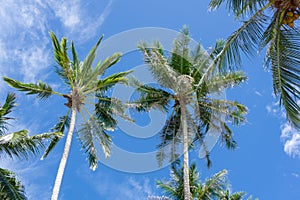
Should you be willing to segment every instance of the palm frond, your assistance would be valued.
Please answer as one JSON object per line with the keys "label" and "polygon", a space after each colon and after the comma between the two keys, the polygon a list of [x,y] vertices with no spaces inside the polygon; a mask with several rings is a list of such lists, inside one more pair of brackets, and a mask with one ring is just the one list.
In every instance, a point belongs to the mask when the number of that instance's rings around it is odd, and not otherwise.
{"label": "palm frond", "polygon": [[26,158],[27,159],[30,154],[37,155],[44,146],[45,141],[53,138],[54,137],[61,136],[61,132],[49,133],[39,134],[31,136],[28,136],[28,131],[26,130],[22,130],[20,131],[11,133],[0,137],[0,154],[3,155],[3,154],[13,158],[13,156],[22,157]]}
{"label": "palm frond", "polygon": [[243,17],[248,13],[252,14],[255,13],[260,8],[266,4],[266,0],[246,0],[248,1],[240,0],[211,0],[209,5],[209,9],[213,10],[219,8],[222,3],[226,3],[226,6],[229,11],[232,11],[238,18],[241,14]]}
{"label": "palm frond", "polygon": [[183,74],[190,75],[191,67],[191,61],[188,59],[190,58],[189,56],[190,52],[189,47],[190,40],[189,31],[187,27],[183,27],[180,34],[179,35],[174,41],[174,46],[171,52],[171,55],[169,63],[170,67],[171,67],[179,74]]}
{"label": "palm frond", "polygon": [[113,74],[103,79],[98,81],[97,84],[96,88],[93,90],[97,91],[98,90],[105,91],[114,86],[117,84],[128,84],[128,78],[126,76],[132,72],[132,70],[128,71]]}
{"label": "palm frond", "polygon": [[12,172],[6,169],[0,168],[0,199],[5,200],[27,200],[27,196],[26,198],[24,187],[18,179],[17,181],[16,175]]}
{"label": "palm frond", "polygon": [[300,49],[299,45],[300,35],[296,30],[288,28],[277,30],[272,39],[267,57],[271,66],[273,78],[273,84],[274,92],[276,96],[280,96],[280,104],[284,106],[286,113],[287,118],[295,127],[300,128],[300,107],[297,101],[299,100],[300,94],[300,71],[298,67],[300,63],[298,56],[300,53]]}
{"label": "palm frond", "polygon": [[69,111],[68,111],[67,115],[63,116],[59,118],[59,122],[52,128],[52,131],[61,133],[61,135],[57,135],[54,137],[53,137],[48,146],[44,152],[43,157],[42,155],[41,160],[44,160],[48,155],[55,147],[58,143],[62,137],[65,130],[65,129],[69,127],[70,122]]}
{"label": "palm frond", "polygon": [[175,106],[172,112],[172,113],[168,118],[165,123],[165,124],[160,133],[160,138],[161,142],[157,145],[158,151],[156,155],[157,160],[159,165],[162,165],[163,160],[164,160],[169,157],[169,162],[172,163],[181,155],[179,154],[177,146],[181,143],[180,126],[180,110],[179,106]]}
{"label": "palm frond", "polygon": [[244,72],[240,71],[235,71],[237,72],[233,72],[225,74],[216,75],[209,80],[210,81],[206,83],[206,87],[208,88],[208,92],[213,94],[214,93],[219,93],[219,92],[224,90],[225,89],[231,88],[240,84],[244,82],[248,79]]}
{"label": "palm frond", "polygon": [[97,143],[99,142],[101,146],[106,157],[110,156],[110,147],[112,142],[110,136],[106,133],[102,123],[96,118],[92,116],[91,116],[89,120],[83,124],[82,123],[82,127],[78,132],[78,138],[82,144],[82,148],[85,149],[85,150],[88,155],[88,159],[90,166],[91,169],[94,170],[96,169],[98,165],[97,148]]}
{"label": "palm frond", "polygon": [[74,85],[74,80],[75,82],[73,71],[70,60],[68,56],[67,49],[68,51],[67,44],[67,39],[62,37],[61,42],[59,42],[55,34],[51,31],[50,34],[50,36],[52,40],[52,44],[54,52],[54,58],[58,65],[56,68],[56,72],[64,82],[68,85]]}
{"label": "palm frond", "polygon": [[133,83],[136,88],[136,92],[138,92],[139,96],[130,103],[134,105],[138,112],[139,111],[149,111],[151,107],[152,108],[161,110],[165,112],[166,112],[169,106],[170,100],[174,98],[173,94],[170,93],[162,89],[153,87],[148,85],[143,85],[137,82]]}
{"label": "palm frond", "polygon": [[52,88],[48,85],[47,84],[40,81],[36,84],[30,83],[26,84],[7,77],[3,77],[3,80],[7,83],[12,87],[20,91],[26,92],[27,95],[37,95],[37,97],[43,99],[47,98],[53,94],[59,94],[55,92],[54,92]]}
{"label": "palm frond", "polygon": [[223,170],[215,174],[211,177],[206,179],[202,186],[199,195],[198,193],[198,198],[201,199],[210,199],[218,196],[219,191],[225,190],[227,185],[227,170]]}
{"label": "palm frond", "polygon": [[2,136],[7,129],[7,126],[5,126],[9,123],[7,122],[6,121],[13,118],[7,116],[12,110],[15,106],[15,101],[16,97],[14,93],[9,93],[6,97],[5,102],[2,107],[0,104],[0,136]]}
{"label": "palm frond", "polygon": [[169,67],[169,64],[166,58],[164,57],[161,45],[159,43],[154,45],[152,46],[154,47],[148,47],[146,43],[140,43],[138,47],[143,54],[145,63],[149,64],[150,69],[158,83],[163,86],[163,87],[168,88],[175,90],[176,88],[176,82],[178,75],[175,70],[174,71],[170,65]]}

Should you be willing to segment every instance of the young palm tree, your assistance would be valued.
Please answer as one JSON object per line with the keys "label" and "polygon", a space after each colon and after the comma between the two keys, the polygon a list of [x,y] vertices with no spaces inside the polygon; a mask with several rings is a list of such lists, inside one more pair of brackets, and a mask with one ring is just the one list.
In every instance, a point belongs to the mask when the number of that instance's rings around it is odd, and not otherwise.
{"label": "young palm tree", "polygon": [[[220,60],[225,60],[237,66],[240,59],[239,50],[251,55],[256,50],[263,50],[267,46],[266,60],[266,67],[270,68],[272,72],[274,94],[280,97],[280,105],[283,105],[286,111],[286,116],[289,122],[297,128],[300,128],[299,102],[300,88],[300,72],[299,68],[300,62],[299,58],[300,52],[300,33],[298,29],[299,25],[298,21],[300,10],[300,0],[250,0],[246,1],[240,0],[211,0],[209,7],[212,9],[218,8],[222,3],[226,3],[228,9],[233,12],[237,19],[244,21],[242,26],[230,36],[224,49],[219,55]],[[233,61],[231,58],[235,58]]]}
{"label": "young palm tree", "polygon": [[[169,111],[168,119],[160,134],[162,141],[159,146],[160,152],[156,155],[160,164],[166,157],[165,151],[170,151],[170,161],[173,162],[178,158],[179,153],[183,153],[184,187],[184,199],[190,200],[189,163],[188,150],[195,141],[199,141],[204,148],[203,136],[209,129],[214,130],[221,134],[228,147],[231,148],[235,147],[235,142],[232,138],[232,134],[225,122],[232,121],[235,125],[244,121],[246,112],[246,108],[239,103],[222,99],[216,99],[212,98],[211,94],[217,93],[221,90],[238,84],[247,79],[242,72],[231,72],[221,71],[221,66],[218,66],[214,63],[215,56],[222,48],[224,43],[218,40],[215,50],[209,55],[199,45],[195,52],[191,53],[189,47],[190,40],[188,31],[185,27],[182,32],[174,42],[174,47],[168,58],[166,54],[159,43],[155,43],[151,48],[145,44],[141,44],[139,48],[143,52],[145,62],[149,65],[150,69],[160,86],[156,87],[149,86],[136,83],[140,97],[134,102],[138,111],[147,111],[151,108],[157,108],[165,111]],[[183,144],[183,152],[178,152],[179,144]],[[205,151],[208,160],[209,162],[209,152]]]}
{"label": "young palm tree", "polygon": [[[36,94],[38,98],[46,98],[52,95],[57,95],[67,99],[68,103],[65,104],[68,108],[67,114],[60,118],[59,122],[53,129],[64,132],[66,126],[68,130],[67,136],[63,153],[58,170],[57,175],[53,189],[52,200],[57,200],[69,152],[74,131],[77,113],[80,113],[85,121],[80,128],[78,132],[78,138],[86,151],[91,169],[96,170],[98,159],[96,153],[96,148],[97,142],[100,142],[106,157],[110,155],[110,149],[111,139],[105,130],[113,130],[116,126],[117,122],[114,118],[115,114],[125,117],[123,108],[120,101],[106,95],[107,90],[116,84],[121,83],[127,83],[126,75],[130,73],[129,71],[114,74],[102,79],[98,78],[110,67],[119,61],[121,55],[117,53],[109,57],[102,62],[97,63],[93,69],[93,62],[96,55],[96,51],[103,37],[100,38],[83,62],[80,63],[72,41],[71,47],[72,59],[69,58],[67,51],[67,39],[63,37],[60,43],[54,33],[50,33],[54,50],[54,56],[58,66],[55,71],[60,77],[65,85],[70,90],[70,94],[63,94],[55,91],[48,85],[40,81],[36,84],[30,83],[23,83],[4,76],[4,80],[11,86],[29,95]],[[60,138],[55,138],[50,144],[43,157],[44,159],[57,143]],[[86,106],[92,106],[94,111],[90,111]],[[91,103],[91,99],[96,101]]]}
{"label": "young palm tree", "polygon": [[[242,192],[236,192],[231,195],[229,189],[230,185],[228,184],[227,175],[227,170],[223,170],[213,175],[212,177],[208,178],[202,183],[199,178],[199,174],[194,163],[191,164],[189,172],[191,192],[191,199],[206,200],[211,200],[215,199],[224,200],[241,200],[245,197],[246,193]],[[171,175],[170,173],[171,178],[168,182],[164,183],[161,181],[157,181],[158,187],[162,189],[165,194],[169,197],[175,200],[184,200],[183,190],[184,186],[183,181],[183,167],[179,168],[178,162],[171,165]]]}
{"label": "young palm tree", "polygon": [[[9,93],[6,98],[5,102],[2,107],[0,104],[0,156],[3,160],[3,156],[7,156],[11,158],[17,157],[18,158],[23,158],[27,159],[31,154],[36,155],[45,147],[44,144],[46,140],[62,137],[62,133],[58,132],[54,133],[47,133],[30,136],[28,136],[28,130],[22,130],[15,132],[6,134],[7,129],[8,121],[14,119],[8,116],[8,115],[12,110],[15,106],[15,96],[13,93]],[[19,200],[23,200],[27,199],[25,195],[24,187],[21,182],[17,180],[14,173],[6,169],[0,168],[0,199],[7,200],[12,200],[10,199]]]}

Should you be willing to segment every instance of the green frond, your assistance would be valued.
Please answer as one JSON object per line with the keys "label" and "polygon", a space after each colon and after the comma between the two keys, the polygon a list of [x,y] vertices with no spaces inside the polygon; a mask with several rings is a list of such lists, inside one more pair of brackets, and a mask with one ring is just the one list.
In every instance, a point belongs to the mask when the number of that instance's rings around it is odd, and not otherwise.
{"label": "green frond", "polygon": [[28,136],[28,131],[26,130],[22,130],[20,131],[11,133],[0,137],[0,154],[3,155],[3,154],[13,158],[13,156],[22,157],[26,158],[27,159],[30,154],[36,155],[41,151],[39,150],[44,149],[44,145],[45,141],[53,138],[54,137],[61,135],[61,133],[49,133],[39,134],[31,136]]}
{"label": "green frond", "polygon": [[0,104],[0,136],[2,136],[7,129],[7,124],[8,124],[7,120],[14,119],[12,118],[7,116],[12,110],[15,106],[15,101],[16,97],[14,93],[9,93],[6,97],[5,101],[2,107]]}
{"label": "green frond", "polygon": [[202,186],[199,194],[198,195],[198,199],[209,199],[213,197],[217,197],[219,192],[220,191],[225,190],[228,183],[227,182],[227,170],[223,170],[215,174],[211,177],[206,179]]}
{"label": "green frond", "polygon": [[124,113],[123,110],[121,102],[115,103],[112,101],[117,101],[116,99],[102,95],[99,94],[95,97],[97,98],[97,102],[95,105],[95,114],[97,118],[103,125],[104,129],[109,130],[113,130],[116,128],[117,122],[115,118],[114,117],[118,111],[119,112]]}
{"label": "green frond", "polygon": [[50,34],[51,40],[52,38],[52,43],[54,54],[54,58],[56,62],[58,65],[56,68],[56,72],[64,82],[68,85],[74,85],[74,81],[75,81],[74,77],[73,70],[70,59],[69,59],[67,51],[68,50],[67,45],[67,39],[62,37],[61,42],[59,42],[55,34],[51,30]]}
{"label": "green frond", "polygon": [[[226,3],[226,6],[228,10],[233,12],[236,16],[237,17],[241,16],[240,15],[244,17],[245,15],[249,13],[252,14],[256,12],[262,7],[266,4],[266,0],[246,0],[248,1],[240,0],[211,0],[209,5],[209,9],[214,10],[218,8],[219,8],[222,3]],[[271,5],[272,4],[268,5],[271,6]]]}
{"label": "green frond", "polygon": [[177,148],[178,144],[181,144],[180,125],[181,124],[180,117],[180,110],[179,105],[178,107],[173,109],[172,113],[168,118],[166,121],[164,126],[160,132],[160,142],[157,146],[158,151],[156,157],[159,165],[162,165],[163,160],[164,160],[169,157],[169,162],[173,163],[180,156],[180,152],[178,152]]}
{"label": "green frond", "polygon": [[169,64],[171,68],[175,70],[178,74],[183,74],[190,75],[191,67],[192,64],[190,60],[190,53],[189,46],[190,40],[189,31],[187,27],[183,27],[183,28],[177,38],[174,40],[174,44],[171,53]]}
{"label": "green frond", "polygon": [[74,79],[78,78],[80,67],[80,62],[78,58],[78,56],[75,49],[74,44],[72,41],[71,46],[72,55],[73,59],[72,64],[73,75]]}
{"label": "green frond", "polygon": [[174,96],[168,92],[162,89],[151,87],[152,86],[142,85],[136,82],[136,87],[137,87],[136,91],[139,93],[139,97],[131,102],[131,104],[134,104],[137,111],[149,111],[151,107],[152,108],[161,110],[166,112],[169,106],[169,101],[175,98],[174,97]]}
{"label": "green frond", "polygon": [[225,89],[231,88],[235,86],[239,85],[244,82],[248,79],[244,72],[240,71],[235,71],[237,72],[233,72],[225,74],[216,75],[209,80],[206,84],[209,93],[219,93],[219,92],[224,90]]}
{"label": "green frond", "polygon": [[83,124],[82,123],[81,128],[78,132],[78,138],[82,145],[82,148],[86,151],[91,170],[94,170],[97,168],[98,165],[97,148],[98,141],[101,146],[106,157],[110,156],[110,147],[112,142],[110,137],[105,131],[102,123],[98,120],[92,116],[91,116],[89,120]]}
{"label": "green frond", "polygon": [[0,168],[0,199],[5,200],[27,200],[27,196],[26,198],[24,187],[18,179],[17,181],[16,175],[12,172],[6,169]]}
{"label": "green frond", "polygon": [[90,51],[88,55],[84,60],[81,71],[81,78],[82,78],[86,79],[84,78],[86,77],[91,73],[92,69],[92,65],[94,61],[96,55],[96,51],[102,40],[104,36],[102,35],[99,39],[96,44]]}
{"label": "green frond", "polygon": [[266,21],[266,17],[258,11],[256,14],[252,16],[249,20],[245,21],[241,27],[230,36],[227,40],[226,44],[223,49],[214,60],[215,64],[217,61],[226,66],[230,69],[234,69],[240,66],[241,62],[240,49],[247,55],[252,55],[256,50],[261,38],[262,38],[264,29],[264,25]]}
{"label": "green frond", "polygon": [[98,81],[95,91],[100,90],[105,91],[114,86],[117,84],[128,84],[128,78],[126,76],[132,72],[132,70],[128,71],[113,74],[103,79]]}
{"label": "green frond", "polygon": [[269,64],[271,65],[273,80],[273,86],[275,95],[280,97],[280,104],[284,106],[286,113],[287,118],[295,127],[300,128],[300,107],[297,101],[300,96],[300,71],[297,66],[299,66],[300,62],[298,56],[300,53],[299,40],[300,42],[300,33],[293,29],[279,29],[274,36],[270,44],[269,51],[266,58],[270,60]]}
{"label": "green frond", "polygon": [[42,155],[41,160],[44,160],[48,155],[55,147],[63,136],[63,134],[66,128],[69,128],[70,121],[69,112],[69,110],[67,114],[68,115],[63,116],[59,118],[59,122],[52,128],[52,131],[57,132],[62,134],[57,135],[54,137],[53,137],[48,146],[44,152],[43,157]]}
{"label": "green frond", "polygon": [[145,63],[147,63],[154,77],[159,84],[166,88],[171,88],[169,89],[175,90],[176,88],[176,83],[178,75],[174,69],[169,65],[168,61],[157,46],[149,47],[144,43],[140,43],[138,47],[143,54]]}
{"label": "green frond", "polygon": [[47,98],[53,94],[57,94],[57,93],[53,91],[51,87],[45,83],[44,83],[41,81],[40,81],[36,84],[30,83],[26,84],[7,77],[3,77],[3,79],[7,84],[16,89],[20,91],[26,92],[27,95],[32,95],[34,94],[38,96],[36,97],[43,99]]}

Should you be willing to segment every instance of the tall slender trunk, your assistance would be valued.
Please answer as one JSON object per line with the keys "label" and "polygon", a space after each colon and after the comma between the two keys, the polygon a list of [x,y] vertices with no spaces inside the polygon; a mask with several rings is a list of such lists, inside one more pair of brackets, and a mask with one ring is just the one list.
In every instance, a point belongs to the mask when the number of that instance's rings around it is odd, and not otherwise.
{"label": "tall slender trunk", "polygon": [[183,161],[183,169],[184,187],[184,200],[191,200],[190,186],[189,179],[189,153],[188,149],[189,145],[189,140],[187,122],[187,113],[185,100],[180,102],[181,108],[181,120],[183,136],[183,156],[184,154]]}
{"label": "tall slender trunk", "polygon": [[72,138],[74,131],[76,119],[76,109],[74,105],[72,107],[72,111],[71,120],[69,128],[65,145],[62,157],[60,163],[57,173],[56,180],[55,178],[55,183],[53,188],[51,200],[57,200],[58,198],[59,193],[61,184],[65,169],[67,160],[68,160],[69,152],[71,146]]}

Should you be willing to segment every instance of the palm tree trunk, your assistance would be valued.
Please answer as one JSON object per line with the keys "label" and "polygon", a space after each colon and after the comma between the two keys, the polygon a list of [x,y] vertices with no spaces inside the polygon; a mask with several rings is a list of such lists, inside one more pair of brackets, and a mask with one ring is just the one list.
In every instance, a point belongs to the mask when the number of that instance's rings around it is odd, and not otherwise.
{"label": "palm tree trunk", "polygon": [[182,101],[181,103],[180,101],[181,109],[181,120],[183,136],[183,156],[184,154],[183,161],[183,169],[184,187],[184,200],[191,200],[190,186],[189,179],[189,152],[188,150],[189,144],[188,130],[187,125],[187,117],[186,105],[184,101]]}
{"label": "palm tree trunk", "polygon": [[59,193],[61,184],[65,169],[67,160],[69,155],[69,152],[71,145],[72,138],[74,131],[76,119],[76,109],[74,105],[72,107],[72,112],[70,126],[68,132],[66,141],[62,157],[60,163],[57,173],[56,180],[55,178],[55,183],[53,188],[51,200],[57,200],[58,198]]}

